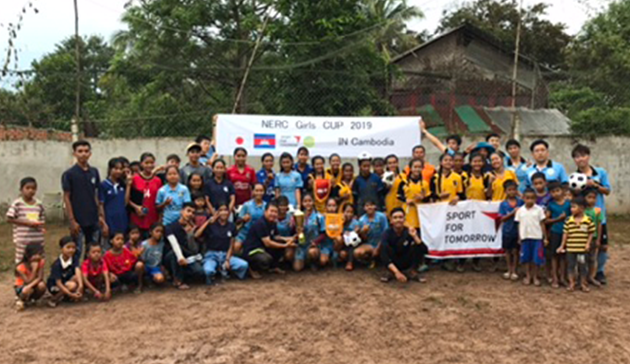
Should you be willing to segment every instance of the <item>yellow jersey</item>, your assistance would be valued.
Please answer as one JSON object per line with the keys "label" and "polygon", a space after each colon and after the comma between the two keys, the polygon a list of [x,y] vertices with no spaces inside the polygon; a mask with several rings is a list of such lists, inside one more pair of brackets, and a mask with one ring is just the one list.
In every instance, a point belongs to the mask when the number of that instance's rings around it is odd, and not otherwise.
{"label": "yellow jersey", "polygon": [[513,170],[508,170],[506,169],[501,177],[500,177],[495,174],[494,173],[495,179],[492,184],[492,201],[504,201],[507,197],[503,186],[504,182],[508,180],[512,180],[518,184],[518,180],[516,174]]}
{"label": "yellow jersey", "polygon": [[[453,199],[457,196],[462,195],[464,191],[464,188],[462,178],[459,174],[451,171],[448,175],[437,172],[434,176],[431,181],[430,187],[431,193],[436,201],[449,201]],[[444,198],[440,198],[442,193],[448,193],[449,196]]]}

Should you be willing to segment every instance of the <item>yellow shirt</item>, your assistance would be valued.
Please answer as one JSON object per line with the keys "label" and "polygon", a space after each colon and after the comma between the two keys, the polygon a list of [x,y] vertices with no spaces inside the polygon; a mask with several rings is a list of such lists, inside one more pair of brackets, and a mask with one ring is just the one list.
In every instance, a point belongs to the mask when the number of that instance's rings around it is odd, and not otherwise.
{"label": "yellow shirt", "polygon": [[336,186],[341,180],[342,173],[341,168],[335,175],[329,167],[325,172],[326,176],[327,179],[331,180],[332,184],[332,186]]}
{"label": "yellow shirt", "polygon": [[466,198],[469,200],[487,200],[486,190],[490,185],[490,173],[483,174],[482,176],[476,176],[473,174],[467,174],[465,171],[466,175],[463,179],[464,181],[464,186],[466,194]]}
{"label": "yellow shirt", "polygon": [[[430,192],[429,184],[422,178],[416,181],[415,181],[408,177],[400,183],[399,190],[401,197],[404,197],[405,201],[410,199],[417,200],[418,196],[424,194],[424,199],[430,195]],[[408,204],[405,202],[403,207],[406,211],[406,221],[408,226],[416,228],[420,228],[420,222],[416,205],[423,202],[420,201],[413,204]]]}
{"label": "yellow shirt", "polygon": [[399,187],[404,178],[406,178],[405,174],[401,174],[395,178],[393,183],[385,198],[385,205],[388,218],[391,212],[395,208],[403,206],[403,202],[398,198],[398,193]]}
{"label": "yellow shirt", "polygon": [[[461,175],[454,172],[452,172],[447,176],[438,172],[434,176],[431,182],[431,192],[434,196],[436,200],[443,201],[449,201],[453,199],[457,196],[463,193],[464,189]],[[440,195],[447,192],[450,194],[446,198],[440,199]]]}
{"label": "yellow shirt", "polygon": [[518,180],[516,175],[514,171],[505,169],[502,177],[500,177],[495,174],[495,179],[492,184],[492,201],[504,201],[507,197],[503,185],[505,181],[510,180],[514,180],[518,185]]}
{"label": "yellow shirt", "polygon": [[354,205],[354,199],[352,191],[352,187],[354,183],[354,179],[349,183],[341,181],[336,185],[339,189],[338,194],[339,198],[348,197],[341,202],[340,201],[339,208],[339,213],[343,213],[344,206],[348,204]]}

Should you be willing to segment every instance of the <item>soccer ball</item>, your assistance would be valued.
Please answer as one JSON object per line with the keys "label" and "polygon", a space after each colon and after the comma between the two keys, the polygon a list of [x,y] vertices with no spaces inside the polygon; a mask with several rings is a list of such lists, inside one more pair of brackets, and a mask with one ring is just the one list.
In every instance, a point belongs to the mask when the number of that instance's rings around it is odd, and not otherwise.
{"label": "soccer ball", "polygon": [[574,173],[569,176],[569,187],[573,190],[583,191],[586,187],[587,182],[588,178],[585,174],[581,173]]}
{"label": "soccer ball", "polygon": [[383,175],[382,179],[383,183],[389,187],[391,187],[392,186],[394,182],[395,176],[394,172],[388,171],[386,171]]}
{"label": "soccer ball", "polygon": [[344,242],[346,246],[351,247],[357,247],[361,242],[361,240],[359,236],[356,232],[353,231],[348,233],[344,234]]}

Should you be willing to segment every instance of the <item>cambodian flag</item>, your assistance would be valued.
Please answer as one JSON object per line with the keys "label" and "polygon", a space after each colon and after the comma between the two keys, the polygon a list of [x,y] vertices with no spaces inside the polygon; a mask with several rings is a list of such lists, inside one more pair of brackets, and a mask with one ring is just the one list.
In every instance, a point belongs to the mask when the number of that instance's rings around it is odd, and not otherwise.
{"label": "cambodian flag", "polygon": [[257,149],[275,149],[276,145],[276,138],[274,134],[255,134],[254,137],[254,148]]}

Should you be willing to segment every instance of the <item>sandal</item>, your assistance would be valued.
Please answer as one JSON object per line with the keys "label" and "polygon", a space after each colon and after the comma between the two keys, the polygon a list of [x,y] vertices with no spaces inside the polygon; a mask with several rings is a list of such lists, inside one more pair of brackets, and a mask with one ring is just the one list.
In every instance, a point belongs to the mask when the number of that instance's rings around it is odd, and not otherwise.
{"label": "sandal", "polygon": [[587,285],[582,285],[580,289],[581,289],[582,292],[586,293],[590,292],[590,290]]}
{"label": "sandal", "polygon": [[511,273],[509,272],[507,272],[503,274],[503,278],[506,280],[509,280],[511,277]]}
{"label": "sandal", "polygon": [[345,267],[345,270],[349,272],[352,271],[353,271],[354,267],[352,262],[348,262]]}
{"label": "sandal", "polygon": [[511,278],[512,281],[518,281],[519,279],[519,275],[516,273],[512,273],[510,278]]}
{"label": "sandal", "polygon": [[541,286],[541,281],[538,279],[534,279],[534,286],[539,287]]}

